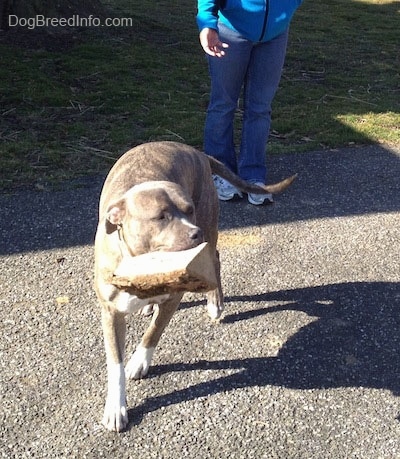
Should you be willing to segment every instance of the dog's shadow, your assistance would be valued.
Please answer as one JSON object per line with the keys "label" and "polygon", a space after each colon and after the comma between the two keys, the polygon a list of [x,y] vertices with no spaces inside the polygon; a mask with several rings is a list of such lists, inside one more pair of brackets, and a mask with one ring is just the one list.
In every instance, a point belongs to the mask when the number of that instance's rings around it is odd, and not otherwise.
{"label": "dog's shadow", "polygon": [[[318,287],[281,291],[252,296],[226,298],[226,304],[230,301],[251,301],[260,303],[260,308],[233,315],[226,314],[222,323],[233,323],[284,310],[301,311],[319,319],[302,328],[284,344],[276,357],[261,357],[253,358],[159,365],[152,368],[150,377],[156,377],[165,373],[201,370],[212,370],[233,369],[237,372],[164,395],[147,398],[144,402],[129,410],[130,427],[139,423],[145,414],[167,406],[245,387],[274,385],[298,389],[354,387],[389,389],[396,395],[400,394],[400,379],[398,375],[400,364],[400,283],[380,282],[357,282],[336,284]],[[283,302],[280,306],[262,306],[270,301]]]}

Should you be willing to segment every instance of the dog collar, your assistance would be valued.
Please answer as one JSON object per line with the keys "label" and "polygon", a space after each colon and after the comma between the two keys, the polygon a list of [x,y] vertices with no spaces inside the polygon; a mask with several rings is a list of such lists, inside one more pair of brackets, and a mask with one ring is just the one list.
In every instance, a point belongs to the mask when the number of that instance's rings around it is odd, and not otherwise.
{"label": "dog collar", "polygon": [[122,224],[118,224],[117,227],[118,238],[120,251],[122,256],[132,256],[130,252],[127,244],[124,237],[123,228]]}

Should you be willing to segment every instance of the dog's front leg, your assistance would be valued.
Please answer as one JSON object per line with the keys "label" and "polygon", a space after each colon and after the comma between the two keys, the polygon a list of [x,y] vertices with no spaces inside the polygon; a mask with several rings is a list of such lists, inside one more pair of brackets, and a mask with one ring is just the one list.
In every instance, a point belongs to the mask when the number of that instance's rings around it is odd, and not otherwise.
{"label": "dog's front leg", "polygon": [[108,429],[114,431],[120,431],[124,429],[128,422],[128,418],[126,398],[125,375],[123,363],[124,355],[126,327],[125,316],[117,312],[112,312],[103,307],[102,314],[102,323],[106,353],[107,363],[108,382],[107,387],[107,395],[102,424]]}
{"label": "dog's front leg", "polygon": [[139,379],[144,377],[147,375],[155,349],[162,334],[178,307],[183,294],[177,294],[160,304],[155,308],[150,325],[143,336],[141,341],[126,366],[125,371],[126,377],[130,379]]}

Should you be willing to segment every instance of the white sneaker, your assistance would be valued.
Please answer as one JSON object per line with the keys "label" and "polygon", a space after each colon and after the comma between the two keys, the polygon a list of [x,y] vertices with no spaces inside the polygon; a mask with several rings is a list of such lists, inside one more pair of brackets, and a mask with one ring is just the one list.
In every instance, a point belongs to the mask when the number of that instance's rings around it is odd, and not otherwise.
{"label": "white sneaker", "polygon": [[[270,204],[274,203],[272,194],[268,193],[263,194],[259,194],[249,193],[248,196],[248,202],[254,205],[261,205],[265,203]],[[260,182],[255,182],[254,184],[263,186],[264,184]]]}
{"label": "white sneaker", "polygon": [[241,198],[243,195],[237,188],[227,181],[221,177],[217,175],[213,175],[213,179],[217,192],[219,200],[223,201],[227,201],[233,199],[236,195]]}

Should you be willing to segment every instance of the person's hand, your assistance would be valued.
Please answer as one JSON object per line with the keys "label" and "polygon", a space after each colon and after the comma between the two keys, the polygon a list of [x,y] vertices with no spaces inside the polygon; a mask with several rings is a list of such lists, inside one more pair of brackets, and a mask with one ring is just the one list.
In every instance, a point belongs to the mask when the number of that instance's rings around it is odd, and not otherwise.
{"label": "person's hand", "polygon": [[228,48],[229,45],[220,41],[218,33],[215,29],[208,28],[204,28],[200,33],[199,37],[201,45],[206,53],[211,56],[216,57],[224,57],[225,53],[224,49]]}

